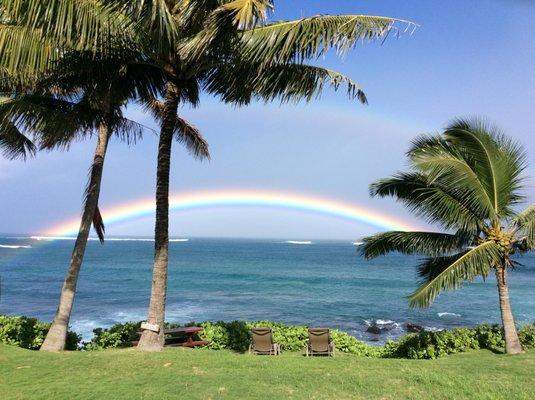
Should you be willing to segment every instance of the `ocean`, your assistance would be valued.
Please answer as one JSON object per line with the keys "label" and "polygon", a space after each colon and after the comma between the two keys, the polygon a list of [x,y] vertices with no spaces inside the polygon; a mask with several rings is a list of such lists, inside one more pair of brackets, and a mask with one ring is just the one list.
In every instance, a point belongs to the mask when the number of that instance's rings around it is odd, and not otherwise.
{"label": "ocean", "polygon": [[[393,254],[368,261],[358,255],[357,248],[351,241],[307,241],[215,239],[194,238],[171,242],[166,320],[170,322],[184,323],[192,321],[271,320],[287,323],[338,328],[368,342],[379,343],[405,335],[407,322],[431,329],[439,329],[499,322],[499,309],[494,276],[468,284],[458,291],[442,293],[429,309],[409,309],[406,297],[416,286],[418,257]],[[71,323],[72,328],[89,340],[95,327],[106,327],[118,322],[145,320],[150,293],[153,243],[150,239],[127,240],[113,237],[103,245],[93,240],[89,242],[79,281]],[[0,237],[0,313],[35,317],[48,322],[52,319],[74,242],[70,240],[53,240],[6,237]],[[519,325],[535,322],[535,254],[518,257],[523,266],[510,273],[510,293],[514,315]],[[370,324],[383,329],[380,334],[368,332]]]}

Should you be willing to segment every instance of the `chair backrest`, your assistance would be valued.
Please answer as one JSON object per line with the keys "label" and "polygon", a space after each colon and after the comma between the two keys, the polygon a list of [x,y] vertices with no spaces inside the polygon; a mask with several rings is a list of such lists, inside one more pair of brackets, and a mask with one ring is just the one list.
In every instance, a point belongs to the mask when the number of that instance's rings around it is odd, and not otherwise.
{"label": "chair backrest", "polygon": [[273,342],[272,333],[272,329],[268,327],[256,327],[251,329],[251,333],[253,344],[253,350],[260,352],[269,352],[272,350]]}
{"label": "chair backrest", "polygon": [[312,351],[317,352],[328,352],[329,350],[330,336],[330,332],[328,328],[308,328],[309,336],[309,344]]}

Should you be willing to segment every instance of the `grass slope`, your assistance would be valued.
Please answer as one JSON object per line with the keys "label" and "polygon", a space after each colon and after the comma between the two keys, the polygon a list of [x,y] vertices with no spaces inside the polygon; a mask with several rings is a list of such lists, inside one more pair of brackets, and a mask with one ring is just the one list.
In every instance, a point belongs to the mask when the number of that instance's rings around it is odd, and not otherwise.
{"label": "grass slope", "polygon": [[366,359],[348,355],[340,355],[335,358],[306,358],[296,353],[286,353],[279,357],[251,356],[222,351],[193,350],[177,348],[154,354],[140,353],[133,349],[84,352],[69,352],[58,354],[42,353],[0,344],[0,398],[5,399],[182,399],[428,399],[531,399],[535,389],[535,352],[512,357],[483,351],[460,354],[437,360]]}

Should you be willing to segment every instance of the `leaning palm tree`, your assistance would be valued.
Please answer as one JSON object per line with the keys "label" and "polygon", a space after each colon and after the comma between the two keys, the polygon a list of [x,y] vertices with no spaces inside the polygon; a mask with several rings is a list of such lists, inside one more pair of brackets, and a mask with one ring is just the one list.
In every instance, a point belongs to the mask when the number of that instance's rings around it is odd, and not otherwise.
{"label": "leaning palm tree", "polygon": [[[42,350],[57,351],[64,348],[69,321],[75,295],[79,272],[81,267],[90,230],[93,225],[100,240],[104,240],[104,226],[98,207],[98,202],[106,151],[110,139],[114,134],[129,141],[136,140],[143,132],[144,126],[122,117],[121,108],[124,98],[113,91],[113,85],[89,84],[83,88],[79,86],[74,93],[66,93],[56,85],[40,93],[23,93],[4,100],[0,108],[0,135],[14,137],[31,139],[43,149],[66,148],[72,142],[85,136],[97,135],[97,142],[87,184],[80,227],[78,232],[68,270],[62,289],[58,307],[51,327],[41,348]],[[4,147],[12,156],[23,155],[21,144],[18,148],[6,142]],[[110,74],[109,78],[119,78]]]}
{"label": "leaning palm tree", "polygon": [[[163,327],[164,322],[168,263],[169,191],[170,161],[174,133],[180,130],[180,119],[177,115],[179,104],[197,104],[201,89],[221,97],[224,101],[237,104],[247,104],[253,99],[290,101],[309,100],[319,94],[326,82],[337,88],[346,83],[350,97],[366,102],[365,94],[355,82],[341,74],[318,67],[303,65],[304,61],[316,58],[333,48],[341,52],[349,50],[360,40],[382,38],[392,30],[396,20],[384,17],[353,16],[319,16],[293,21],[266,23],[267,11],[273,8],[273,0],[177,0],[162,2],[146,2],[147,7],[137,7],[138,20],[147,19],[149,38],[154,50],[151,56],[166,72],[167,83],[163,102],[154,102],[161,120],[157,170],[155,244],[153,275],[147,323],[142,325],[143,331],[138,346],[140,350],[157,351],[162,349],[164,344]],[[169,23],[175,27],[162,33],[158,29]]]}
{"label": "leaning palm tree", "polygon": [[[0,0],[0,80],[3,93],[8,96],[2,100],[2,125],[0,129],[0,150],[11,158],[35,153],[35,147],[31,136],[40,141],[43,148],[67,146],[74,137],[87,133],[98,132],[97,147],[88,185],[82,222],[54,321],[42,347],[43,350],[61,350],[65,341],[65,335],[73,302],[77,279],[92,222],[101,240],[103,236],[103,223],[97,206],[103,164],[108,141],[115,129],[121,137],[129,139],[138,135],[127,131],[135,125],[125,126],[121,108],[127,101],[140,98],[153,100],[159,93],[134,90],[128,84],[126,96],[123,85],[125,80],[124,69],[107,71],[94,77],[92,84],[84,86],[84,93],[77,104],[73,104],[67,99],[47,93],[35,96],[36,87],[44,74],[50,75],[58,63],[63,63],[66,53],[77,52],[90,66],[99,60],[105,62],[120,55],[123,61],[133,50],[139,50],[145,33],[136,22],[138,17],[165,38],[173,38],[175,25],[166,20],[166,15],[157,11],[168,6],[161,0],[132,2],[124,0],[52,0],[45,2],[38,0]],[[176,137],[200,158],[208,156],[207,144],[196,129],[178,117]],[[53,88],[55,92],[65,90],[66,76],[62,75]],[[80,70],[70,62],[69,67],[77,86]],[[146,59],[137,64],[138,69],[154,69]],[[170,48],[153,42],[151,46],[158,50]],[[116,79],[117,72],[121,73],[121,79]],[[56,115],[55,121],[47,117]],[[130,13],[135,10],[135,19]],[[52,113],[46,113],[47,106]]]}
{"label": "leaning palm tree", "polygon": [[428,307],[441,291],[457,289],[478,277],[486,278],[493,270],[497,281],[501,317],[505,334],[506,352],[513,355],[522,351],[510,306],[507,275],[518,263],[512,258],[514,253],[535,250],[535,203],[520,213],[515,208],[524,198],[522,191],[524,178],[522,173],[526,165],[524,151],[518,144],[505,136],[496,128],[483,121],[475,119],[457,119],[440,135],[418,137],[408,153],[411,170],[371,184],[371,194],[379,197],[392,196],[404,204],[417,215],[446,229],[448,233],[428,232],[388,232],[365,238],[362,253],[367,258],[372,258],[395,251],[407,254],[418,254],[426,257],[417,269],[422,283],[409,297],[410,306]]}
{"label": "leaning palm tree", "polygon": [[[25,154],[23,150],[34,151],[33,140],[43,149],[66,148],[72,141],[97,133],[97,144],[86,190],[83,212],[69,267],[61,293],[58,308],[51,327],[41,348],[43,350],[55,351],[63,349],[80,271],[91,226],[95,229],[100,240],[104,241],[104,225],[98,206],[104,162],[109,141],[114,134],[128,143],[139,139],[145,127],[124,117],[122,113],[122,106],[130,99],[155,94],[161,87],[161,76],[158,69],[129,56],[128,62],[122,59],[96,58],[94,54],[75,53],[63,57],[54,73],[35,87],[44,89],[16,95],[4,100],[0,107],[0,146],[12,156]],[[181,136],[187,147],[197,152],[198,142],[204,143],[203,138],[190,135]],[[190,126],[184,121],[185,127]],[[8,138],[2,142],[3,137]]]}

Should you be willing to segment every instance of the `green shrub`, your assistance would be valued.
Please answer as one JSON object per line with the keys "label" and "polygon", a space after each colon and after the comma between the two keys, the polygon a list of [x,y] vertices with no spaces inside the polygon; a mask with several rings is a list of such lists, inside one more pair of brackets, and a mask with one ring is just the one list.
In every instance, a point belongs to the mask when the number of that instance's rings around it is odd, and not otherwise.
{"label": "green shrub", "polygon": [[90,342],[84,344],[84,349],[89,350],[96,350],[110,348],[130,347],[132,341],[137,340],[138,336],[137,333],[140,329],[141,322],[128,322],[126,323],[122,323],[116,324],[109,328],[110,329],[97,328],[92,331],[94,335]]}
{"label": "green shrub", "polygon": [[[307,327],[298,325],[286,325],[269,321],[257,321],[249,324],[248,328],[266,326],[271,327],[273,331],[273,341],[281,345],[281,346],[284,351],[303,351],[306,345],[308,338],[308,331]],[[248,342],[250,339],[248,336]]]}
{"label": "green shrub", "polygon": [[410,334],[395,342],[388,342],[385,346],[383,357],[394,358],[425,359],[433,359],[456,353],[479,349],[479,342],[476,336],[474,329],[458,328],[457,329],[434,332],[429,332],[425,331],[418,334]]}
{"label": "green shrub", "polygon": [[497,325],[491,325],[486,324],[477,326],[474,330],[479,343],[480,348],[485,349],[496,350],[505,347],[504,332],[502,327]]}
{"label": "green shrub", "polygon": [[522,344],[523,348],[527,350],[530,349],[535,349],[535,323],[528,325],[526,325],[520,329],[519,334],[519,338]]}
{"label": "green shrub", "polygon": [[[375,357],[421,359],[433,359],[456,353],[479,349],[503,349],[505,344],[503,330],[499,325],[481,325],[474,328],[460,328],[435,332],[424,331],[417,334],[409,334],[396,341],[389,341],[383,346],[375,346],[369,345],[344,332],[337,330],[331,330],[331,337],[338,351],[366,357]],[[203,349],[221,350],[226,349],[238,352],[246,352],[250,344],[250,329],[254,327],[267,326],[272,328],[274,341],[280,344],[283,350],[295,352],[304,350],[308,340],[308,331],[306,326],[298,325],[290,325],[269,321],[246,322],[242,321],[222,322],[213,322],[208,321],[200,323],[191,322],[184,326],[201,326],[204,330],[197,335],[196,340],[206,340],[211,343]],[[39,349],[51,325],[32,318],[0,315],[0,342],[30,349]],[[127,322],[114,325],[108,329],[96,328],[92,340],[83,344],[84,350],[94,350],[127,347],[131,346],[131,342],[137,340],[141,322]],[[524,349],[535,349],[535,323],[522,327],[519,331],[519,337]],[[75,350],[79,348],[81,336],[69,330],[66,350]],[[164,328],[177,328],[178,324],[166,323]]]}
{"label": "green shrub", "polygon": [[[137,322],[133,322],[119,323],[114,325],[109,328],[97,328],[93,330],[93,336],[90,342],[85,342],[82,347],[86,350],[98,350],[110,348],[119,348],[130,347],[132,342],[138,340],[139,336],[138,332],[140,331],[141,321]],[[177,324],[167,323],[165,325],[166,329],[178,327],[181,326]]]}
{"label": "green shrub", "polygon": [[[248,350],[250,343],[250,329],[254,327],[262,327],[266,326],[273,328],[273,341],[281,345],[283,351],[293,351],[291,352],[303,351],[306,346],[308,339],[308,330],[306,326],[294,325],[285,325],[280,323],[269,321],[244,322],[240,321],[235,321],[227,323],[222,321],[214,323],[210,322],[205,322],[200,325],[205,329],[200,334],[200,338],[211,342],[205,349],[227,349],[239,352],[244,352]],[[381,352],[381,348],[369,345],[344,332],[336,330],[331,330],[331,336],[337,350],[341,352],[371,357],[376,356]]]}
{"label": "green shrub", "polygon": [[[32,318],[21,316],[16,316],[0,315],[0,342],[25,348],[35,350],[39,349],[42,344],[51,325],[50,323],[45,323]],[[81,336],[70,330],[67,335],[66,346],[66,350],[77,350],[81,340]]]}
{"label": "green shrub", "polygon": [[[197,325],[202,327],[203,331],[199,333],[196,339],[206,340],[210,342],[204,349],[220,350],[226,349],[238,352],[246,352],[250,344],[250,331],[251,327],[268,326],[272,328],[274,341],[280,344],[285,351],[301,351],[305,348],[308,338],[308,331],[306,326],[300,326],[286,325],[270,321],[245,322],[241,321],[223,322],[224,321],[214,322],[207,321],[200,323],[191,322],[184,326],[190,326]],[[107,329],[98,328],[94,330],[94,336],[89,343],[85,344],[85,350],[93,350],[109,348],[129,347],[132,341],[137,340],[141,322],[130,322],[114,325]],[[332,329],[331,336],[338,351],[366,356],[377,356],[381,349],[365,344],[347,333]],[[175,324],[166,324],[165,328],[179,327]]]}

